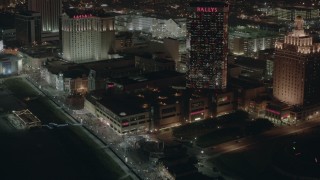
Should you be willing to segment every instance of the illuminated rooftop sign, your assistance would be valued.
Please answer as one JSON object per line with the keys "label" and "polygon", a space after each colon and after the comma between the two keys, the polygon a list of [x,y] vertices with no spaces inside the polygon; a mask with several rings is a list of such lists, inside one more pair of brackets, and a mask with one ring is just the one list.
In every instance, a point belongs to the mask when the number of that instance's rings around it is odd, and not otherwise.
{"label": "illuminated rooftop sign", "polygon": [[85,15],[74,15],[73,17],[74,19],[87,18],[92,17],[92,14],[87,14]]}
{"label": "illuminated rooftop sign", "polygon": [[218,11],[218,9],[214,7],[196,7],[196,11],[199,12],[209,12],[214,13]]}

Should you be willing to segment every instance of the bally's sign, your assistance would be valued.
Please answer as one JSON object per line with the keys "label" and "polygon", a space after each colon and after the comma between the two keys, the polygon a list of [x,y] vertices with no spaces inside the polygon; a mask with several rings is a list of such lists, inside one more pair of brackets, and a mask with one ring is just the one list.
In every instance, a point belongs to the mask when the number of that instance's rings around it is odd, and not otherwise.
{"label": "bally's sign", "polygon": [[214,7],[196,7],[196,11],[199,12],[208,12],[213,13],[218,12],[218,9]]}

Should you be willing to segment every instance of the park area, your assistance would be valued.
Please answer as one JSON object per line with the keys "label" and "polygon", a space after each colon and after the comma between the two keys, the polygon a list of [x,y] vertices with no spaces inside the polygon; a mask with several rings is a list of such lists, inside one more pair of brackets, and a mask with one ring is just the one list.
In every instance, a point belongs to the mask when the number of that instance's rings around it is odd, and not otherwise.
{"label": "park area", "polygon": [[191,141],[196,140],[196,144],[201,147],[206,147],[226,142],[232,140],[240,138],[246,136],[258,134],[272,128],[273,124],[265,119],[257,119],[253,121],[250,119],[248,113],[241,111],[236,111],[226,115],[211,119],[196,122],[188,124],[178,127],[173,130],[173,135],[178,139],[184,141]]}

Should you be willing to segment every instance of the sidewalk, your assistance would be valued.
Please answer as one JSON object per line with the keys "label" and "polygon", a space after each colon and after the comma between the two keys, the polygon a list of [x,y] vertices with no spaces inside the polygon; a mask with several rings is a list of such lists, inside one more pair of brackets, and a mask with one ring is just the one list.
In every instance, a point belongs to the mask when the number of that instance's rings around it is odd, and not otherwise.
{"label": "sidewalk", "polygon": [[[130,175],[132,179],[137,180],[141,179],[133,172],[128,167],[110,148],[106,148],[105,149],[106,145],[102,140],[98,138],[85,128],[83,126],[79,126],[79,127],[83,133],[84,133],[93,141],[104,150],[104,152],[112,158],[121,168],[126,174],[126,175]],[[63,109],[61,109],[61,107],[49,97],[41,90],[28,79],[22,78],[25,82],[29,84],[31,87],[42,95],[46,96],[49,100],[49,101],[56,109],[61,111],[67,118],[68,116],[68,121],[74,124],[78,124],[79,122],[71,115]]]}

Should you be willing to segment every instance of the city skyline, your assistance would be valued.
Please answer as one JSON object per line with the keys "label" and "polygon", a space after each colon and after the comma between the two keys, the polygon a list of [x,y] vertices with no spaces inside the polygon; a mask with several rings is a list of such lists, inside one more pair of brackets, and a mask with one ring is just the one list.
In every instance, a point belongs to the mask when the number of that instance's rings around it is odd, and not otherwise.
{"label": "city skyline", "polygon": [[318,142],[320,135],[320,24],[320,2],[312,0],[298,1],[217,0],[213,1],[153,0],[31,0],[27,1],[6,0],[0,2],[0,155],[2,161],[0,179],[24,179],[28,180],[47,179],[109,179],[158,180],[257,179],[261,180],[314,179],[319,177],[320,146]]}

